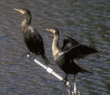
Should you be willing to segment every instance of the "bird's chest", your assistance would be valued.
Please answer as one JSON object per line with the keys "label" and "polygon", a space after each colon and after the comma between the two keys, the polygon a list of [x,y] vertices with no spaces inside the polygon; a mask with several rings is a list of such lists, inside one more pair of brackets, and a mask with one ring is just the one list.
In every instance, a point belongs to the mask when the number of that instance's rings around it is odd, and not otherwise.
{"label": "bird's chest", "polygon": [[33,40],[31,34],[32,33],[25,32],[27,33],[23,33],[24,39],[25,44],[29,47],[30,46],[32,46],[33,42]]}
{"label": "bird's chest", "polygon": [[29,40],[33,37],[31,37],[31,33],[27,32],[25,32],[23,33],[24,39],[25,40]]}
{"label": "bird's chest", "polygon": [[[61,68],[65,65],[68,64],[67,59],[66,59],[64,54],[60,55],[58,55],[57,54],[56,59],[54,59],[57,65]],[[55,57],[54,56],[54,58],[55,58]]]}

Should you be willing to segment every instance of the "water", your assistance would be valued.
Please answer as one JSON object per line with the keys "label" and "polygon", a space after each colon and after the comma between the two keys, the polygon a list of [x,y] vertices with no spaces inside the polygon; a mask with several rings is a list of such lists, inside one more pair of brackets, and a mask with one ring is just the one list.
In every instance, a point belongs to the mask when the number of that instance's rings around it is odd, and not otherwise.
{"label": "water", "polygon": [[[52,64],[53,62],[52,68],[59,74],[64,77],[65,75],[56,65],[54,61],[52,56],[51,45],[53,40],[53,36],[50,32],[46,31],[46,28],[53,28],[55,27],[59,29],[61,35],[60,38],[61,45],[63,40],[64,36],[69,36],[75,39],[80,43],[86,44],[90,44],[102,50],[103,53],[88,55],[85,59],[75,60],[78,65],[94,73],[93,75],[87,74],[77,74],[77,80],[78,90],[80,90],[83,95],[109,95],[110,91],[110,61],[109,57],[110,53],[109,49],[110,49],[110,13],[110,4],[109,0],[72,0],[62,0],[58,1],[46,0],[38,1],[40,0],[24,0],[26,1],[18,0],[2,0],[0,3],[0,77],[0,94],[3,95],[67,95],[67,89],[69,88],[53,76],[49,74],[42,68],[25,57],[23,58],[21,57],[23,53],[27,51],[27,48],[24,43],[20,25],[24,18],[24,17],[14,10],[14,8],[26,8],[30,10],[32,14],[32,26],[36,28],[39,32],[43,38],[45,46],[46,55]],[[35,57],[44,64],[43,59],[39,56]],[[73,77],[71,74],[68,78],[72,81]]]}

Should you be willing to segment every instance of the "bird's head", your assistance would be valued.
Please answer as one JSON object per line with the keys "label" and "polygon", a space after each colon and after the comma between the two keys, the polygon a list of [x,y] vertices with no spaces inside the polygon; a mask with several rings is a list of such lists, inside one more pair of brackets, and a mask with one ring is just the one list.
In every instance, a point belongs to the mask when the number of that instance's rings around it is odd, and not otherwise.
{"label": "bird's head", "polygon": [[29,10],[24,8],[18,9],[15,8],[13,9],[19,12],[23,15],[28,15],[29,14],[30,15],[31,14]]}
{"label": "bird's head", "polygon": [[59,30],[56,28],[52,28],[54,29],[46,29],[46,30],[51,32],[56,35],[59,35]]}

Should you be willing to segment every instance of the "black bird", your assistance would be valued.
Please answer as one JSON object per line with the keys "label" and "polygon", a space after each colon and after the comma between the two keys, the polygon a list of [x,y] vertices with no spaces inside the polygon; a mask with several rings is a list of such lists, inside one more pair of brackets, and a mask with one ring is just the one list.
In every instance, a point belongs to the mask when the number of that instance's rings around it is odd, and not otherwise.
{"label": "black bird", "polygon": [[24,8],[18,9],[14,8],[16,9],[13,9],[21,13],[25,18],[23,22],[21,24],[22,29],[24,38],[24,41],[29,50],[28,54],[29,53],[32,52],[34,54],[34,58],[36,55],[41,55],[43,59],[45,62],[45,64],[48,64],[46,65],[50,64],[50,63],[45,54],[44,46],[42,37],[41,36],[37,30],[31,26],[31,18],[32,20],[31,14],[29,10]]}
{"label": "black bird", "polygon": [[[80,44],[73,39],[69,38],[64,40],[64,41],[63,45],[61,49],[59,47],[59,30],[56,28],[52,29],[47,29],[45,30],[51,31],[54,35],[54,37],[52,45],[52,50],[54,59],[56,63],[59,67],[59,68],[65,72],[66,74],[65,78],[67,81],[67,75],[69,74],[73,74],[74,76],[74,82],[75,80],[75,74],[76,76],[78,72],[85,73],[89,73],[93,74],[93,73],[86,70],[78,66],[73,60],[76,59],[83,58],[87,55],[92,54],[90,53],[95,53],[99,52],[99,51],[93,48],[86,45],[84,45]],[[65,50],[65,48],[68,43],[71,43],[71,47]]]}

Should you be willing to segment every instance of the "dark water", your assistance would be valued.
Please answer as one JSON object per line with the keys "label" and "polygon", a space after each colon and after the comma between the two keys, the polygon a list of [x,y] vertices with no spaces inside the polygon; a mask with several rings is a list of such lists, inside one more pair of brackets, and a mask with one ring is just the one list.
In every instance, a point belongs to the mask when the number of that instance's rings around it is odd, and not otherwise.
{"label": "dark water", "polygon": [[[24,0],[26,1],[20,0],[2,0],[0,3],[0,95],[67,95],[67,89],[69,88],[53,76],[49,74],[42,68],[25,57],[22,59],[21,55],[28,50],[24,43],[20,25],[24,18],[18,12],[14,11],[14,8],[26,8],[30,10],[32,14],[33,19],[32,21],[32,25],[37,28],[37,29],[43,38],[45,46],[46,54],[51,63],[53,63],[52,68],[59,74],[64,77],[64,73],[55,65],[52,55],[51,46],[53,39],[53,35],[45,30],[47,28],[51,28],[55,27],[59,29],[61,35],[60,40],[61,45],[63,40],[64,36],[69,36],[77,40],[78,42],[86,44],[90,44],[104,51],[104,53],[94,54],[88,56],[84,59],[74,61],[80,66],[94,73],[94,75],[86,74],[77,74],[77,80],[78,90],[80,90],[83,95],[110,95],[110,61],[109,57],[110,53],[110,1],[108,0],[54,0],[56,1],[48,0]],[[41,57],[36,57],[40,62],[44,63]],[[74,78],[70,74],[69,79],[71,80]]]}

